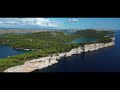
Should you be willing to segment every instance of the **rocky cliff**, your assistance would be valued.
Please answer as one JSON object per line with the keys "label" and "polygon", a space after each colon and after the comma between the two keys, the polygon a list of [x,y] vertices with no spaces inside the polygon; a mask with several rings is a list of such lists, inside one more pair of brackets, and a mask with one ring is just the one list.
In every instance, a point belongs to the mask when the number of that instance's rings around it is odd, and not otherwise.
{"label": "rocky cliff", "polygon": [[81,52],[85,52],[97,50],[101,48],[108,47],[109,46],[113,46],[114,44],[114,39],[113,42],[105,43],[97,43],[84,45],[82,48],[80,45],[80,47],[73,49],[72,50],[68,52],[60,53],[58,55],[56,54],[51,55],[53,56],[44,57],[39,59],[35,59],[30,61],[25,62],[23,65],[12,67],[5,70],[4,72],[31,72],[37,69],[41,69],[57,63],[58,63],[58,59],[59,61],[61,57],[66,57],[70,56],[74,54],[80,54]]}

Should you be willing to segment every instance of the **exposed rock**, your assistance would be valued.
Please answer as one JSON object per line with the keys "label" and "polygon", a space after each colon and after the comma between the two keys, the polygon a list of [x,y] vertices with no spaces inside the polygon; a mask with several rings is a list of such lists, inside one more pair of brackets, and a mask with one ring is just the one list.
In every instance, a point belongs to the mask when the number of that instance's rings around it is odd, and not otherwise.
{"label": "exposed rock", "polygon": [[[66,57],[70,56],[74,54],[80,54],[81,52],[85,52],[97,50],[101,48],[108,47],[109,46],[113,46],[114,45],[114,41],[113,42],[107,43],[97,43],[84,45],[82,48],[81,46],[79,47],[71,50],[71,51],[58,54],[59,55],[54,54],[51,56],[41,58],[32,60],[30,61],[25,62],[23,65],[12,67],[5,70],[4,72],[31,72],[37,69],[41,69],[57,63],[58,63],[58,60],[62,57]],[[114,40],[114,38],[112,39]]]}

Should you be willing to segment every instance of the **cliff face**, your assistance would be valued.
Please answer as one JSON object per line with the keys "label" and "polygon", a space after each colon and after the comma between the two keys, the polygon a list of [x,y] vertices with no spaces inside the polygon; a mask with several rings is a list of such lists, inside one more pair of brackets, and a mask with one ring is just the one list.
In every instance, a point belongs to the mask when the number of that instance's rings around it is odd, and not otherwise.
{"label": "cliff face", "polygon": [[80,54],[81,52],[85,52],[97,50],[101,48],[108,47],[109,46],[113,46],[114,44],[114,40],[113,42],[107,43],[97,43],[84,45],[82,48],[80,45],[80,47],[73,49],[72,50],[68,52],[60,53],[59,55],[53,54],[52,56],[44,57],[39,59],[35,59],[30,61],[25,62],[23,65],[12,67],[5,70],[4,72],[31,72],[37,69],[40,69],[50,66],[50,65],[58,63],[58,60],[62,57],[66,57],[70,56],[74,54]]}
{"label": "cliff face", "polygon": [[84,45],[84,51],[82,52],[85,52],[97,50],[101,48],[108,47],[109,46],[113,46],[114,44],[114,42],[109,42],[111,43],[100,43],[90,44]]}

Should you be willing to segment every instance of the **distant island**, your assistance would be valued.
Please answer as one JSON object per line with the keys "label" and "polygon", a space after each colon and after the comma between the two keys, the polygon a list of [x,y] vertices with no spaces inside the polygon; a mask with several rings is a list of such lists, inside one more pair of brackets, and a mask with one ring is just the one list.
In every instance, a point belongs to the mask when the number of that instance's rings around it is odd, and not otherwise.
{"label": "distant island", "polygon": [[[61,56],[63,56],[68,55],[66,56],[70,56],[73,54],[84,52],[90,51],[89,48],[90,47],[91,51],[94,51],[91,48],[92,47],[97,47],[97,49],[95,48],[96,50],[100,48],[101,48],[114,45],[114,33],[113,31],[105,30],[99,30],[99,31],[92,29],[88,29],[84,30],[75,30],[77,31],[71,30],[74,33],[65,33],[70,31],[66,30],[52,30],[54,31],[46,30],[47,31],[37,30],[34,31],[30,30],[14,30],[9,32],[9,30],[8,30],[5,32],[4,30],[0,30],[0,45],[6,45],[11,47],[12,48],[20,50],[28,50],[31,52],[26,52],[26,53],[13,56],[10,56],[5,58],[1,58],[0,61],[0,71],[3,71],[7,69],[15,66],[22,65],[27,62],[31,61],[35,59],[36,60],[45,57],[51,56],[52,57],[55,53],[55,55],[60,57],[59,55],[62,53],[66,52],[70,52],[72,50],[74,50],[74,53],[73,52],[69,55],[65,54]],[[97,39],[94,41],[88,41],[76,43],[72,43],[73,39],[74,40],[80,38],[86,38]],[[46,60],[50,60],[50,57],[49,59],[47,58]],[[75,50],[73,49],[77,48],[77,50]],[[81,50],[82,51],[77,51],[79,50]],[[85,47],[87,46],[87,49]],[[90,45],[88,46],[86,45]],[[53,63],[54,65],[54,62]]]}

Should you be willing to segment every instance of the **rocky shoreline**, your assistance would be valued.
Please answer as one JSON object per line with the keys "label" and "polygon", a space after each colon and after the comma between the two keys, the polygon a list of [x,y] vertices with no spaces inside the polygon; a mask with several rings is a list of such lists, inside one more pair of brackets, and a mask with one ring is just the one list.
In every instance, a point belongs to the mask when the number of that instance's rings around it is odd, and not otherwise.
{"label": "rocky shoreline", "polygon": [[74,54],[79,54],[83,52],[86,52],[98,50],[98,49],[107,47],[112,46],[115,44],[114,39],[112,42],[106,43],[101,43],[87,44],[83,46],[81,46],[77,48],[72,49],[71,51],[57,54],[53,54],[49,56],[40,58],[38,59],[31,60],[26,62],[22,65],[9,68],[4,71],[5,72],[31,72],[38,69],[42,69],[44,68],[52,65],[58,63],[58,59],[59,61],[61,57],[66,57],[70,56]]}
{"label": "rocky shoreline", "polygon": [[74,54],[79,54],[83,52],[85,52],[97,50],[101,48],[108,47],[109,46],[113,46],[114,44],[114,42],[109,42],[111,43],[107,43],[103,44],[104,43],[96,44],[92,44],[86,45],[85,44],[84,49],[83,51],[83,47],[80,47],[73,49],[69,52],[60,53],[59,55],[53,54],[52,56],[44,57],[39,59],[35,59],[30,61],[25,62],[23,65],[12,67],[5,70],[4,72],[31,72],[37,69],[40,69],[50,66],[50,65],[58,63],[58,60],[62,57],[66,57],[70,56]]}

